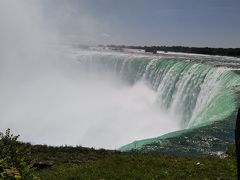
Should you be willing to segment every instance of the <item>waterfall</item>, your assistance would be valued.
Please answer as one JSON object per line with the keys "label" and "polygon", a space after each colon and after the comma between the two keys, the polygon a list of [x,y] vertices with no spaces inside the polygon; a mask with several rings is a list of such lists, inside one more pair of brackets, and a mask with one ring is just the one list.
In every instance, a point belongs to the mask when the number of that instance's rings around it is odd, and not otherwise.
{"label": "waterfall", "polygon": [[159,108],[166,110],[169,114],[175,115],[181,122],[182,129],[188,129],[193,127],[200,126],[224,119],[228,116],[235,110],[237,105],[234,87],[240,85],[240,76],[231,69],[226,67],[216,67],[212,65],[200,63],[194,63],[186,59],[176,58],[171,58],[151,56],[117,53],[103,53],[93,52],[91,53],[82,53],[78,55],[79,66],[88,71],[94,72],[97,70],[101,72],[106,72],[114,74],[130,84],[134,84],[141,80],[147,82],[152,89],[157,93],[157,97],[155,101],[158,104]]}

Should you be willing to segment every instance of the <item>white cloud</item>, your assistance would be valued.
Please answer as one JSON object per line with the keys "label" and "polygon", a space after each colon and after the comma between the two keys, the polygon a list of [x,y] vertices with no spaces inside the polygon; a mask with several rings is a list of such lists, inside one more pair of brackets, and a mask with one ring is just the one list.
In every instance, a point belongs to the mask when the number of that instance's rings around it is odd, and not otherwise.
{"label": "white cloud", "polygon": [[101,36],[104,37],[108,38],[112,36],[111,35],[107,33],[102,33]]}

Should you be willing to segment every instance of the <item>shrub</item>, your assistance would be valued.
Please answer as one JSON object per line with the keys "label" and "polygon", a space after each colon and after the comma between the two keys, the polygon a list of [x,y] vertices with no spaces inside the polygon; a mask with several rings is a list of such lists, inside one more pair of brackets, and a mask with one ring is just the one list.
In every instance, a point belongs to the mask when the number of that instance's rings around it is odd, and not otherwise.
{"label": "shrub", "polygon": [[33,169],[31,167],[31,162],[29,158],[31,154],[29,146],[26,144],[21,143],[16,140],[19,138],[19,135],[16,136],[10,133],[10,129],[7,129],[5,133],[6,134],[0,133],[0,178],[9,179],[32,179],[36,178],[32,176],[31,173]]}

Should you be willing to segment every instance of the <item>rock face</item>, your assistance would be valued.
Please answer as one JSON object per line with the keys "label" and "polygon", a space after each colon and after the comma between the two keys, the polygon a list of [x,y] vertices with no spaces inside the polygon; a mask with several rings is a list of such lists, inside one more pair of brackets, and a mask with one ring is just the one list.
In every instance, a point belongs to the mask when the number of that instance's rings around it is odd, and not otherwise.
{"label": "rock face", "polygon": [[34,167],[38,169],[42,169],[52,167],[54,165],[54,161],[48,160],[43,160],[45,161],[40,161],[33,164],[33,168]]}

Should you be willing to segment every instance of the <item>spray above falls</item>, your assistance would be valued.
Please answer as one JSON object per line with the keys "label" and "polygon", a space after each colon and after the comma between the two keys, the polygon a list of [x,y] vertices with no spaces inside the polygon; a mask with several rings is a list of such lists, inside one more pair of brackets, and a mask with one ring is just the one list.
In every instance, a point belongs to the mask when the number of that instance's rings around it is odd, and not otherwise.
{"label": "spray above falls", "polygon": [[[91,73],[84,71],[77,58],[72,57],[79,52],[79,50],[68,53],[69,48],[63,45],[70,42],[59,31],[68,29],[73,30],[71,24],[65,22],[76,18],[71,16],[65,21],[61,18],[59,23],[59,18],[68,13],[64,2],[59,4],[51,2],[45,1],[38,2],[29,0],[24,1],[12,0],[2,0],[0,3],[0,20],[2,27],[0,30],[0,82],[1,86],[0,93],[0,131],[5,131],[8,127],[17,134],[21,134],[21,140],[36,144],[63,145],[63,144],[72,145],[92,146],[100,148],[109,148],[114,149],[133,140],[156,136],[180,129],[178,123],[170,116],[158,109],[154,102],[156,93],[143,82],[138,82],[133,85],[127,84],[125,80],[113,75],[110,69],[103,73],[96,70]],[[81,36],[85,38],[85,32],[97,28],[87,27],[84,25],[89,25],[89,21],[83,18],[83,24],[77,27],[76,31],[85,28]],[[67,24],[67,28],[63,28],[62,23]],[[56,5],[60,5],[57,9],[60,11],[55,11]],[[61,16],[54,17],[55,12]],[[90,33],[92,38],[94,33]],[[92,52],[87,52],[90,56]],[[159,131],[158,127],[162,127]]]}

